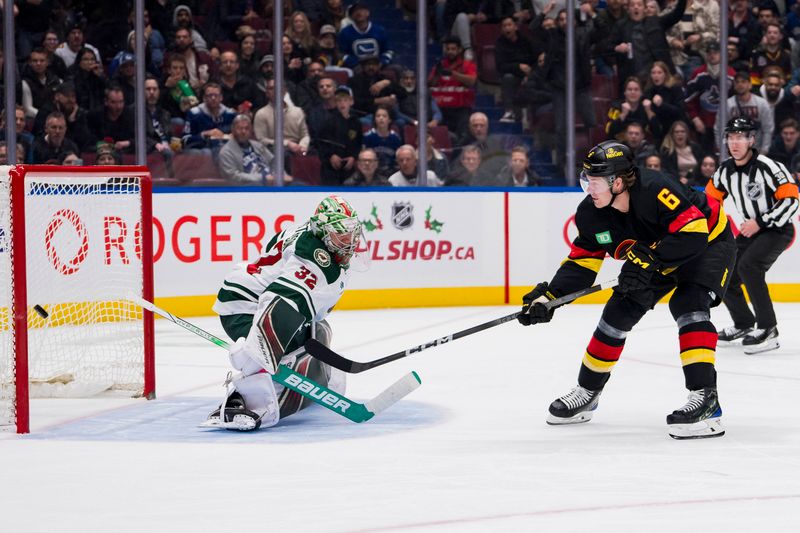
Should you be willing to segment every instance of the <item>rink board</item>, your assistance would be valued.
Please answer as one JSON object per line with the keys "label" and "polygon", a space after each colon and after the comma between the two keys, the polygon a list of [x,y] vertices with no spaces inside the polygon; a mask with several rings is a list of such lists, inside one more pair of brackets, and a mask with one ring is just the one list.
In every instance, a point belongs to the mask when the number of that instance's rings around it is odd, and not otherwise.
{"label": "rink board", "polygon": [[[378,189],[362,191],[338,191],[354,205],[364,225],[371,266],[366,272],[355,272],[339,307],[343,309],[467,305],[494,305],[518,302],[531,285],[550,278],[569,251],[569,243],[576,234],[573,213],[584,194],[570,190],[483,191],[398,189]],[[255,189],[164,191],[154,195],[154,246],[156,294],[160,303],[175,312],[190,315],[210,314],[215,294],[225,275],[238,262],[255,260],[261,248],[276,231],[305,222],[326,191],[289,192]],[[768,277],[774,299],[781,301],[800,301],[800,275],[794,267],[800,260],[797,246],[793,243],[771,269]],[[615,277],[621,263],[610,259],[604,262],[597,281]],[[608,298],[605,292],[584,301],[597,302]],[[725,206],[735,222],[738,218],[733,206]]]}

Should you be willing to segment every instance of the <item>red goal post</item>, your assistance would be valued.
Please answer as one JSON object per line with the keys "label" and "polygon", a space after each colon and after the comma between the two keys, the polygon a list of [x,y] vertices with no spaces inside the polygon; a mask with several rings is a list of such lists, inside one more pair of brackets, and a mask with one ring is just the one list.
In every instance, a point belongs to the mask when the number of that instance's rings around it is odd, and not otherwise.
{"label": "red goal post", "polygon": [[152,220],[152,182],[147,167],[129,166],[85,167],[19,165],[0,167],[0,428],[26,434],[30,429],[29,397],[87,397],[99,394],[155,397],[153,316],[125,298],[131,292],[153,301]]}

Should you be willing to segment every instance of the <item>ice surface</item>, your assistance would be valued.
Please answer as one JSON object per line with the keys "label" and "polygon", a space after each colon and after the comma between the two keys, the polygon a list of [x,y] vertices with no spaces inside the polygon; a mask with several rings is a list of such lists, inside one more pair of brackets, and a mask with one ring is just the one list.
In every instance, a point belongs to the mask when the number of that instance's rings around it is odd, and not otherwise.
{"label": "ice surface", "polygon": [[[205,430],[195,427],[219,401],[227,365],[226,352],[163,320],[157,322],[157,400],[34,400],[32,407],[32,435],[0,434],[0,532],[61,532],[430,531],[612,531],[800,531],[800,408],[800,305],[778,304],[782,349],[751,357],[732,347],[718,350],[719,389],[727,435],[716,439],[677,442],[666,435],[665,415],[685,402],[676,331],[666,306],[659,306],[634,330],[591,423],[557,428],[545,424],[547,405],[574,385],[583,351],[600,314],[600,306],[574,305],[558,310],[552,323],[526,328],[510,323],[349,378],[347,396],[365,402],[410,369],[418,371],[424,384],[410,396],[367,423],[357,424],[315,407],[270,429],[246,434]],[[334,349],[356,359],[372,359],[511,312],[509,307],[334,312]],[[217,320],[205,318],[193,321],[221,336]],[[725,310],[714,310],[718,327],[730,324]]]}

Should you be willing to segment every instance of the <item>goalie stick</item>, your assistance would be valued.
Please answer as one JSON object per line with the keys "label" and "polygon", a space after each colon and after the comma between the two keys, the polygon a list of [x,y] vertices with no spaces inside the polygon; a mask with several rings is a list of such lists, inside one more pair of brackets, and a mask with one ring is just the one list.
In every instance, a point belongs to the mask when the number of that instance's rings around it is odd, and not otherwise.
{"label": "goalie stick", "polygon": [[[521,311],[510,314],[433,340],[389,355],[375,360],[366,362],[357,362],[343,357],[315,339],[310,339],[305,342],[304,347],[315,358],[336,368],[352,374],[359,373],[434,347],[444,344],[516,319],[520,315]],[[559,297],[543,304],[550,309],[569,303],[576,299],[617,285],[617,278]]]}
{"label": "goalie stick", "polygon": [[[285,365],[279,365],[278,371],[271,376],[274,381],[312,401],[354,422],[359,423],[369,420],[401,399],[420,386],[421,381],[417,373],[412,371],[401,378],[374,398],[364,403],[355,402],[331,390],[296,372]],[[135,295],[128,295],[127,299],[147,310],[159,315],[222,348],[229,349],[231,344],[223,340],[191,323],[164,310],[152,303]]]}

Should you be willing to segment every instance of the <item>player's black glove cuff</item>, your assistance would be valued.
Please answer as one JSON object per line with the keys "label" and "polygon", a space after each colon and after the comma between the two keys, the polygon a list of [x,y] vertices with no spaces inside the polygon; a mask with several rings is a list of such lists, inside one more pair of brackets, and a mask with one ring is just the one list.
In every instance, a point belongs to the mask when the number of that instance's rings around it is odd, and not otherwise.
{"label": "player's black glove cuff", "polygon": [[518,316],[519,323],[526,326],[550,321],[554,313],[554,309],[549,309],[543,304],[547,301],[555,299],[555,296],[549,290],[549,286],[547,282],[543,282],[536,285],[533,289],[523,297],[523,304],[521,312]]}
{"label": "player's black glove cuff", "polygon": [[650,284],[653,274],[659,270],[661,265],[654,256],[651,249],[645,245],[637,242],[628,249],[625,255],[626,261],[623,265],[619,276],[617,289],[623,293],[644,289]]}

